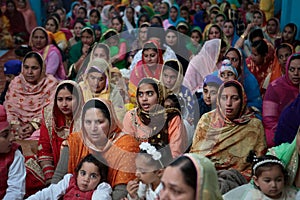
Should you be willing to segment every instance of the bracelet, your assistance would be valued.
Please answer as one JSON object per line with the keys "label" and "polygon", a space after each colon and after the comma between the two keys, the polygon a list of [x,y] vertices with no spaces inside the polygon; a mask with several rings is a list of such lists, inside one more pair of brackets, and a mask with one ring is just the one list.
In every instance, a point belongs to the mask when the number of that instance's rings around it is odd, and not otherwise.
{"label": "bracelet", "polygon": [[245,35],[243,33],[240,37],[243,39],[245,39]]}

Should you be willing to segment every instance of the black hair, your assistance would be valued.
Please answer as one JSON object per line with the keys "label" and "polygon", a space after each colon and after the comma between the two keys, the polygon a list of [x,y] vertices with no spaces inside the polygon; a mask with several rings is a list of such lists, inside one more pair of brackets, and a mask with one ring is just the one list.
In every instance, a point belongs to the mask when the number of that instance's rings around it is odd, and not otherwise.
{"label": "black hair", "polygon": [[86,113],[88,109],[93,108],[99,109],[103,113],[104,117],[108,119],[110,126],[111,124],[111,118],[109,110],[105,104],[100,100],[98,99],[92,99],[88,101],[87,101],[83,107],[82,112],[82,120],[83,122],[85,117],[85,113]]}
{"label": "black hair", "polygon": [[289,23],[285,25],[284,28],[289,27],[294,31],[293,40],[295,40],[297,33],[297,29],[298,29],[296,24],[294,23]]}
{"label": "black hair", "polygon": [[118,16],[114,16],[111,20],[112,21],[116,19],[119,21],[122,26],[123,26],[124,22],[122,18],[123,17],[116,15]]}
{"label": "black hair", "polygon": [[[159,24],[155,24],[156,25],[158,25],[163,26],[163,22],[162,18],[158,15],[155,15],[151,18],[150,23],[152,19],[157,19],[159,22]],[[154,24],[153,24],[153,25],[154,25]]]}
{"label": "black hair", "polygon": [[74,22],[74,26],[78,23],[79,23],[84,26],[83,27],[87,26],[86,25],[86,24],[82,18],[80,18],[76,19],[76,21]]}
{"label": "black hair", "polygon": [[186,108],[184,108],[185,104],[183,98],[178,95],[171,93],[173,94],[169,94],[165,99],[165,103],[168,99],[172,101],[172,105],[169,107],[173,108],[177,108],[180,112],[184,109]]}
{"label": "black hair", "polygon": [[292,55],[293,50],[290,45],[289,45],[286,43],[281,43],[276,49],[276,55],[278,58],[278,53],[280,49],[285,49],[285,48],[289,50]]}
{"label": "black hair", "polygon": [[156,151],[160,153],[161,154],[161,158],[158,160],[153,159],[152,155],[147,152],[147,150],[144,150],[140,149],[138,156],[143,156],[143,161],[148,165],[155,167],[155,170],[164,168],[164,167],[169,165],[171,163],[172,159],[171,151],[169,145],[164,145],[156,143],[148,143],[156,149]]}
{"label": "black hair", "polygon": [[145,22],[150,22],[150,18],[148,14],[144,13],[142,13],[139,17],[137,23],[137,27],[138,29],[141,25],[141,19],[144,18],[146,19]]}
{"label": "black hair", "polygon": [[[257,158],[256,153],[254,150],[250,150],[248,155],[246,159],[247,162],[252,164],[252,176],[256,176],[257,178],[265,171],[276,165],[279,166],[284,175],[284,180],[286,181],[288,180],[288,176],[287,172],[280,159],[279,160],[276,156],[270,155],[265,155],[258,157]],[[267,162],[257,165],[259,162],[265,161],[270,160],[270,162]],[[255,170],[254,168],[255,166]]]}
{"label": "black hair", "polygon": [[[92,154],[89,154],[82,159],[81,160],[76,167],[75,171],[77,175],[82,167],[83,163],[88,162],[88,163],[92,163],[99,168],[98,169],[98,170],[101,177],[99,183],[106,182],[107,182],[108,168],[106,162],[105,162],[104,158],[101,157],[100,159],[93,156]],[[97,155],[97,157],[100,157],[100,155]],[[102,161],[99,161],[100,160]]]}
{"label": "black hair", "polygon": [[235,47],[230,47],[226,52],[224,55],[225,58],[226,56],[229,52],[233,51],[238,55],[239,61],[238,68],[236,68],[237,72],[238,72],[239,76],[242,75],[242,69],[241,65],[242,67],[243,58],[241,54],[238,49],[234,48]]}
{"label": "black hair", "polygon": [[169,60],[165,62],[163,68],[164,69],[168,69],[168,68],[173,70],[177,72],[179,72],[179,65],[177,61],[173,60]]}
{"label": "black hair", "polygon": [[268,53],[268,47],[267,43],[263,40],[260,40],[253,42],[252,47],[253,49],[254,47],[257,51],[259,55],[266,56]]}
{"label": "black hair", "polygon": [[59,14],[55,13],[51,13],[47,19],[45,25],[46,27],[46,23],[50,20],[52,19],[53,20],[56,27],[56,31],[58,31],[58,30],[60,23],[61,20]]}
{"label": "black hair", "polygon": [[264,39],[264,35],[262,29],[258,28],[257,28],[253,30],[252,30],[249,35],[249,39],[251,43],[253,43],[253,39],[257,37],[261,37],[259,38]]}
{"label": "black hair", "polygon": [[[221,39],[221,49],[227,47],[227,44],[225,40],[223,39]],[[221,34],[223,33],[221,32],[220,32]],[[218,25],[217,27],[219,27]]]}
{"label": "black hair", "polygon": [[195,166],[191,159],[186,156],[181,156],[178,158],[169,165],[169,166],[174,167],[179,167],[180,170],[183,174],[183,176],[185,183],[191,187],[196,190],[197,186],[197,171]]}
{"label": "black hair", "polygon": [[90,11],[89,15],[90,17],[93,13],[97,13],[96,14],[99,19],[100,20],[101,20],[101,16],[99,10],[94,8],[95,9],[93,9]]}
{"label": "black hair", "polygon": [[55,101],[54,101],[56,104],[57,100],[57,96],[60,90],[65,89],[67,89],[70,93],[76,97],[77,101],[79,100],[79,92],[76,87],[72,84],[68,82],[64,82],[66,83],[63,83],[57,87],[55,95]]}
{"label": "black hair", "polygon": [[143,48],[142,53],[144,53],[144,51],[148,50],[152,50],[158,53],[158,49],[157,48],[152,42],[149,42],[145,44]]}
{"label": "black hair", "polygon": [[23,60],[23,63],[25,63],[25,61],[29,58],[35,58],[38,62],[40,66],[41,70],[41,74],[42,72],[44,61],[40,54],[36,52],[32,51],[30,52],[28,52],[25,56]]}
{"label": "black hair", "polygon": [[78,13],[78,10],[83,10],[85,14],[85,19],[87,16],[87,9],[85,7],[81,6],[80,6],[77,11]]}

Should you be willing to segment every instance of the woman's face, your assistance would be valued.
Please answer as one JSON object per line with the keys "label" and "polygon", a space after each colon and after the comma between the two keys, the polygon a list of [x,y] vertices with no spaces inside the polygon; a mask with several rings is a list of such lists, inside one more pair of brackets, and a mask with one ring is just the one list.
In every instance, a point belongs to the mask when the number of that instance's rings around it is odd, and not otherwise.
{"label": "woman's face", "polygon": [[67,116],[72,116],[78,104],[77,99],[67,88],[62,88],[57,94],[57,98],[56,96],[57,102],[56,100],[57,106],[62,113]]}
{"label": "woman's face", "polygon": [[128,8],[126,11],[126,16],[129,21],[133,20],[134,13],[132,9],[133,8]]}
{"label": "woman's face", "polygon": [[57,32],[57,28],[55,23],[54,20],[55,19],[51,19],[47,20],[45,27],[46,30],[52,32],[52,33],[56,33]]}
{"label": "woman's face", "polygon": [[59,9],[55,12],[60,16],[61,22],[64,22],[66,18],[66,14],[63,10]]}
{"label": "woman's face", "polygon": [[269,20],[267,24],[266,29],[269,34],[276,34],[277,30],[277,23],[273,20]]}
{"label": "woman's face", "polygon": [[234,33],[234,27],[232,23],[230,22],[226,22],[223,27],[223,31],[226,37],[232,37]]}
{"label": "woman's face", "polygon": [[178,41],[177,35],[173,32],[168,32],[166,35],[166,42],[170,47],[171,45],[171,47],[176,45],[177,43],[177,39]]}
{"label": "woman's face", "polygon": [[189,14],[187,10],[181,10],[180,13],[181,17],[182,17],[187,20],[188,18],[189,20]]}
{"label": "woman's face", "polygon": [[73,8],[72,12],[73,14],[73,15],[77,16],[77,13],[79,6],[80,8],[79,4],[76,4]]}
{"label": "woman's face", "polygon": [[11,13],[15,11],[15,7],[13,3],[9,2],[8,1],[6,8],[7,6],[7,11]]}
{"label": "woman's face", "polygon": [[99,93],[105,88],[106,82],[106,77],[104,73],[96,72],[92,72],[88,74],[87,79],[90,89],[93,93]]}
{"label": "woman's face", "polygon": [[224,88],[220,97],[220,107],[222,111],[228,119],[232,120],[237,118],[239,114],[240,109],[242,104],[242,101],[238,93],[238,91],[236,87],[232,86],[228,87],[226,87]]}
{"label": "woman's face", "polygon": [[176,21],[178,13],[178,12],[175,8],[171,8],[170,11],[169,15],[172,20],[175,21]]}
{"label": "woman's face", "polygon": [[223,16],[218,16],[218,18],[217,16],[215,20],[217,25],[221,28],[223,27],[225,20]]}
{"label": "woman's face", "polygon": [[111,19],[115,16],[116,16],[116,11],[113,7],[109,12],[108,14],[108,18]]}
{"label": "woman's face", "polygon": [[177,79],[178,73],[178,72],[172,69],[166,68],[163,71],[162,77],[162,81],[165,87],[167,87],[169,89],[173,88],[173,87],[175,84]]}
{"label": "woman's face", "polygon": [[236,52],[232,50],[232,51],[227,52],[227,54],[225,56],[226,59],[230,60],[231,63],[233,67],[235,67],[239,72],[238,68],[239,70],[240,68],[239,62],[240,63],[239,57],[237,53],[238,52]]}
{"label": "woman's face", "polygon": [[201,37],[199,33],[197,32],[192,32],[191,37],[191,39],[194,45],[198,45],[200,43]]}
{"label": "woman's face", "polygon": [[285,74],[286,63],[288,59],[288,58],[292,53],[290,49],[288,48],[282,48],[278,50],[278,59],[281,66],[282,72],[284,72]]}
{"label": "woman's face", "polygon": [[98,24],[99,20],[99,18],[96,13],[97,12],[93,12],[90,16],[90,24]]}
{"label": "woman's face", "polygon": [[257,51],[255,47],[254,49],[252,46],[251,58],[252,57],[253,62],[257,65],[262,65],[264,62],[264,56],[260,55]]}
{"label": "woman's face", "polygon": [[24,61],[23,66],[22,73],[26,81],[31,84],[37,84],[39,79],[40,79],[41,75],[42,67],[36,59],[36,58],[31,57],[33,58],[28,58]]}
{"label": "woman's face", "polygon": [[144,42],[145,41],[147,40],[147,32],[148,28],[146,27],[142,27],[144,28],[140,28],[139,33],[139,37],[140,41]]}
{"label": "woman's face", "polygon": [[90,46],[94,41],[93,34],[92,36],[89,32],[85,31],[81,34],[81,39],[82,43],[87,45]]}
{"label": "woman's face", "polygon": [[89,108],[84,115],[84,128],[87,134],[87,136],[94,145],[99,146],[104,146],[107,142],[107,138],[109,134],[110,125],[109,121],[105,116],[101,110],[97,108]]}
{"label": "woman's face", "polygon": [[152,49],[147,49],[149,50],[144,50],[143,54],[144,60],[148,67],[153,67],[157,65],[158,61],[158,53]]}
{"label": "woman's face", "polygon": [[299,86],[300,82],[300,59],[295,59],[291,61],[290,64],[288,72],[288,76],[290,80],[294,85]]}
{"label": "woman's face", "polygon": [[137,99],[139,104],[144,111],[149,111],[154,105],[158,104],[158,95],[155,91],[153,86],[151,84],[143,83],[139,86],[139,90],[137,95]]}
{"label": "woman's face", "polygon": [[45,35],[45,33],[41,30],[37,30],[33,33],[32,40],[33,47],[35,47],[37,49],[43,49],[47,44],[47,35]]}
{"label": "woman's face", "polygon": [[218,88],[216,87],[211,85],[207,85],[203,87],[203,99],[206,105],[210,106],[213,105],[214,105],[215,107],[216,103]]}
{"label": "woman's face", "polygon": [[185,182],[184,177],[185,176],[182,172],[179,167],[175,166],[168,166],[165,170],[161,179],[161,182],[163,187],[159,194],[160,200],[171,200],[169,199],[176,200],[194,200],[196,195],[195,193],[195,189],[190,186]]}
{"label": "woman's face", "polygon": [[168,8],[166,4],[165,3],[161,3],[163,4],[160,4],[159,11],[161,16],[165,15],[166,13],[167,15],[168,9]]}
{"label": "woman's face", "polygon": [[103,48],[95,48],[94,52],[93,53],[93,59],[97,58],[101,58],[107,60],[105,61],[109,61],[109,57],[108,56]]}
{"label": "woman's face", "polygon": [[81,37],[81,30],[83,27],[84,26],[80,23],[76,23],[74,27],[74,33],[76,37]]}
{"label": "woman's face", "polygon": [[120,33],[122,30],[122,24],[120,23],[118,19],[113,19],[112,22],[112,28],[116,30],[116,31]]}
{"label": "woman's face", "polygon": [[209,31],[208,39],[210,40],[213,39],[217,38],[221,38],[221,34],[219,30],[217,30],[219,29],[215,27],[211,27]]}
{"label": "woman's face", "polygon": [[23,0],[18,0],[17,3],[17,7],[22,9],[26,8],[26,2]]}
{"label": "woman's face", "polygon": [[77,12],[77,18],[80,18],[85,19],[86,17],[85,11],[82,9],[78,9]]}
{"label": "woman's face", "polygon": [[288,42],[293,40],[294,36],[294,32],[292,28],[288,26],[286,27],[285,27],[282,34],[283,40],[283,41]]}
{"label": "woman's face", "polygon": [[260,26],[258,27],[262,26],[263,20],[262,16],[258,13],[255,13],[253,16],[253,22],[255,26]]}

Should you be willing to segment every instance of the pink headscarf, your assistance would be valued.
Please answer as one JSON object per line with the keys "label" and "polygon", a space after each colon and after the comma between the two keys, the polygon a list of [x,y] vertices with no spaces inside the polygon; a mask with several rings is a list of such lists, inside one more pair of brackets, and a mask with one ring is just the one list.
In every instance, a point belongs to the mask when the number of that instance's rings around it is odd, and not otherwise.
{"label": "pink headscarf", "polygon": [[5,109],[3,105],[0,105],[0,131],[1,131],[7,127],[9,126],[9,124],[7,120],[7,117]]}

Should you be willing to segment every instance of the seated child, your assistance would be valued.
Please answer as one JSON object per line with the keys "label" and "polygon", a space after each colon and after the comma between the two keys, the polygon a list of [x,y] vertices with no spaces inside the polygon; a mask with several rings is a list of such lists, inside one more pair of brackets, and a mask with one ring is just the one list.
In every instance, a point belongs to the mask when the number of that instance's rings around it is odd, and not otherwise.
{"label": "seated child", "polygon": [[287,185],[287,181],[288,177],[285,168],[284,164],[276,157],[272,155],[265,155],[260,157],[256,157],[255,152],[251,150],[247,158],[247,161],[252,163],[252,181],[248,184],[240,186],[234,189],[223,195],[224,200],[230,199],[251,200],[269,200],[273,199],[280,200],[294,200],[297,194],[297,190]]}
{"label": "seated child", "polygon": [[199,109],[200,119],[202,115],[216,108],[216,104],[217,94],[219,88],[222,83],[223,83],[222,80],[217,77],[217,76],[210,74],[205,77],[203,87],[203,93],[200,98],[199,100],[198,98]]}
{"label": "seated child", "polygon": [[236,68],[231,65],[231,61],[228,59],[226,59],[222,61],[222,63],[221,67],[218,72],[218,75],[219,77],[223,82],[231,80],[237,80],[238,76],[238,72],[237,72]]}
{"label": "seated child", "polygon": [[24,162],[24,158],[20,150],[20,146],[13,142],[14,138],[9,128],[9,124],[7,121],[6,113],[4,107],[0,104],[0,176],[1,174],[0,183],[0,199],[7,200],[20,200],[24,198],[25,192],[25,180],[26,174]]}
{"label": "seated child", "polygon": [[111,196],[112,190],[110,185],[105,182],[107,178],[107,174],[108,168],[103,162],[102,164],[103,158],[100,161],[91,154],[89,154],[82,159],[75,169],[76,173],[74,176],[71,174],[66,174],[63,179],[56,184],[52,184],[48,187],[44,189],[29,197],[28,200],[53,199],[59,199],[63,196],[63,199],[86,199],[99,200],[97,199],[106,200],[111,200]]}
{"label": "seated child", "polygon": [[153,145],[143,141],[140,145],[140,152],[136,158],[136,173],[137,179],[128,182],[127,187],[128,194],[127,196],[128,200],[143,199],[152,200],[156,200],[162,187],[160,180],[163,174],[164,168],[171,162],[170,158],[172,158],[170,148],[167,146],[163,148],[159,144]]}

